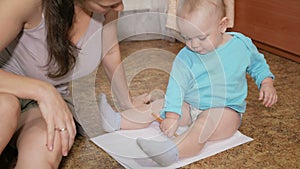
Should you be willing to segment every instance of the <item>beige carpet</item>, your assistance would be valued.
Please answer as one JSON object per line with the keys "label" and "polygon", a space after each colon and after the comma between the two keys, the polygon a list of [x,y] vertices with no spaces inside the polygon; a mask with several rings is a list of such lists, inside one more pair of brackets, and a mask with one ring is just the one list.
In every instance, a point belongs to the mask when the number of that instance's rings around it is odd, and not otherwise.
{"label": "beige carpet", "polygon": [[[300,141],[300,108],[299,104],[300,96],[300,64],[272,54],[262,50],[272,70],[276,77],[275,84],[279,98],[278,104],[271,108],[265,108],[258,101],[258,91],[253,81],[249,78],[249,94],[247,99],[248,105],[246,113],[243,117],[243,122],[240,131],[247,136],[254,138],[254,141],[242,145],[189,165],[183,168],[224,168],[228,169],[245,168],[268,168],[272,169],[283,168],[300,168]],[[77,136],[75,143],[67,158],[63,158],[60,169],[107,169],[124,168],[102,150],[82,136]],[[141,71],[133,77],[130,84],[130,88],[132,95],[138,95],[145,92],[165,90],[168,78],[168,74],[162,70],[151,68]],[[121,42],[121,50],[123,59],[134,54],[134,52],[139,52],[143,49],[150,48],[155,48],[171,52],[175,54],[184,46],[180,43],[176,43],[160,40],[139,42]],[[102,68],[99,68],[96,79],[95,88],[97,94],[103,92],[107,94],[112,104],[110,86],[103,72]],[[140,61],[135,64],[139,65],[143,63]],[[161,64],[158,61],[157,65]]]}

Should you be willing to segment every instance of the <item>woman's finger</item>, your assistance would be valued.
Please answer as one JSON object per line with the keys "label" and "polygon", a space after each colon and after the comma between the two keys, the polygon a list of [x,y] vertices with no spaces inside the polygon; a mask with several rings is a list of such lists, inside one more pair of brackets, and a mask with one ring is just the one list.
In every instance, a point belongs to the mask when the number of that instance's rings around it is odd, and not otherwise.
{"label": "woman's finger", "polygon": [[69,137],[68,150],[70,150],[74,142],[74,141],[76,134],[76,129],[74,121],[70,122],[72,123],[67,123],[67,127],[69,135]]}
{"label": "woman's finger", "polygon": [[65,127],[59,127],[55,128],[55,130],[60,136],[61,141],[62,153],[63,156],[67,156],[69,149],[69,136],[68,129]]}
{"label": "woman's finger", "polygon": [[48,121],[47,126],[47,143],[46,145],[49,151],[52,151],[53,149],[54,140],[55,134],[55,128],[53,122],[54,121]]}

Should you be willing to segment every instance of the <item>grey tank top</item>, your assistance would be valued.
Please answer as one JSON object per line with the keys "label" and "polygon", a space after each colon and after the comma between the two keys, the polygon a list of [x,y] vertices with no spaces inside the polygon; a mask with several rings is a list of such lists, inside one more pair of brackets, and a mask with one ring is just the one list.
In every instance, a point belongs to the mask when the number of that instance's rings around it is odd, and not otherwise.
{"label": "grey tank top", "polygon": [[4,50],[0,52],[0,68],[13,73],[23,76],[25,76],[45,81],[55,86],[58,91],[63,95],[67,95],[69,93],[68,88],[68,83],[72,80],[86,75],[94,71],[98,66],[102,58],[102,32],[104,17],[102,14],[93,14],[93,15],[86,32],[80,39],[76,45],[81,49],[78,56],[76,64],[74,70],[70,72],[65,76],[61,78],[57,79],[52,79],[47,76],[47,72],[48,68],[44,66],[48,64],[48,52],[46,44],[46,38],[45,21],[43,16],[42,20],[38,26],[32,29],[25,29],[19,34],[17,38],[8,45]]}

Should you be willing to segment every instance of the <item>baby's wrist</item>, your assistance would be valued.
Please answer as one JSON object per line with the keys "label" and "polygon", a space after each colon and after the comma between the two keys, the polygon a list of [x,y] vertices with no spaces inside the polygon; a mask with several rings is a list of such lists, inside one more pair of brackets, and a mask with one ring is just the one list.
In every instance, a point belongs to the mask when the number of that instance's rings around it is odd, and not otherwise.
{"label": "baby's wrist", "polygon": [[269,77],[267,78],[265,78],[261,83],[261,85],[268,84],[274,85],[273,84],[273,79]]}
{"label": "baby's wrist", "polygon": [[166,114],[166,118],[168,118],[178,120],[180,117],[180,115],[176,113],[171,112],[167,112]]}

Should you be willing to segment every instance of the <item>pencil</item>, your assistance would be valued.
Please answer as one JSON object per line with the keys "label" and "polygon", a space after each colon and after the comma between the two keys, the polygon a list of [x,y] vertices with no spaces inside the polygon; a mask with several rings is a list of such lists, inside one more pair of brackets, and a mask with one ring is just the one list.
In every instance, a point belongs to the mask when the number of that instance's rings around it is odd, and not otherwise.
{"label": "pencil", "polygon": [[156,120],[157,121],[160,123],[161,123],[163,119],[156,114],[154,113],[152,113],[152,115]]}
{"label": "pencil", "polygon": [[[155,119],[157,121],[160,123],[161,123],[163,119],[156,114],[155,113],[151,113],[152,115]],[[180,136],[176,133],[174,133],[174,136],[176,137]]]}

